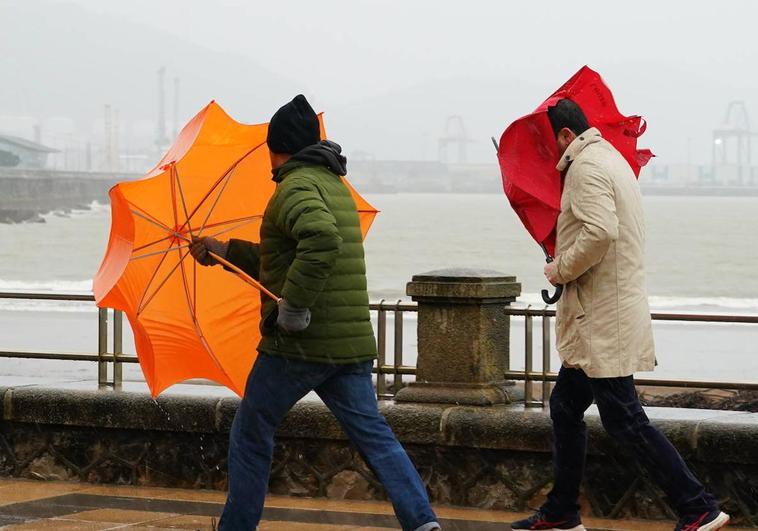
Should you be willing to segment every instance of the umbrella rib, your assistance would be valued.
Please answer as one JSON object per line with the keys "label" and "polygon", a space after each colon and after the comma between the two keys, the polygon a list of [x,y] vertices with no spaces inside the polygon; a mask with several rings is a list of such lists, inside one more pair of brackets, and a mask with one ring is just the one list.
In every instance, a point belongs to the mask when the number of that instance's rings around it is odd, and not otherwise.
{"label": "umbrella rib", "polygon": [[[158,251],[151,252],[130,257],[130,261],[138,260],[172,252],[178,250],[189,248],[192,245],[188,243],[183,245],[169,247],[169,248]],[[237,229],[254,221],[261,216],[252,216],[238,224],[215,233],[211,234],[210,237],[214,238]],[[216,227],[240,220],[229,220],[231,221],[217,223],[212,227]],[[146,248],[143,246],[135,250]],[[171,238],[172,237],[168,237],[163,240]]]}
{"label": "umbrella rib", "polygon": [[[169,272],[154,291],[148,299],[144,304],[140,304],[137,314],[141,314],[147,307],[166,283],[174,272],[178,269],[189,254],[190,253],[183,254],[181,258],[178,262]],[[146,288],[145,295],[148,293]]]}
{"label": "umbrella rib", "polygon": [[[229,167],[225,173],[216,181],[208,192],[194,209],[192,213],[188,216],[188,221],[182,226],[178,232],[168,227],[146,211],[137,205],[128,200],[126,201],[138,211],[130,209],[133,214],[157,226],[166,231],[171,235],[178,237],[188,242],[192,241],[183,234],[185,227],[189,225],[189,221],[192,219],[199,209],[218,186],[239,164],[243,160],[264,144],[264,141],[254,147]],[[167,237],[142,246],[134,250],[140,250],[163,241],[169,237]]]}
{"label": "umbrella rib", "polygon": [[[197,334],[202,337],[202,333],[198,326],[196,313],[192,310],[195,306],[189,294],[189,291],[184,264],[182,264],[180,269],[182,278],[182,282],[191,318],[195,327]],[[186,256],[183,252],[182,256]]]}
{"label": "umbrella rib", "polygon": [[[192,213],[189,215],[188,220],[194,217],[200,208],[208,198],[216,189],[220,183],[226,179],[234,167],[232,167],[225,172],[211,187],[206,194],[200,201],[197,206],[193,209]],[[185,227],[184,225],[179,229],[184,231]]]}
{"label": "umbrella rib", "polygon": [[[177,237],[191,243],[191,241],[183,235],[172,230],[156,219],[152,219],[151,215],[133,203],[129,202],[135,209],[129,209],[133,214],[167,231]],[[142,295],[138,309],[138,315],[147,305],[151,301],[155,294],[155,292],[147,302],[145,299],[149,290],[168,254],[168,252],[166,252],[159,262],[148,283]],[[168,279],[166,278],[156,290],[156,293]],[[173,241],[171,245],[173,247]],[[174,269],[169,275],[176,269]]]}
{"label": "umbrella rib", "polygon": [[[223,175],[213,186],[198,204],[192,212],[187,220],[192,219],[200,208],[211,195],[218,185],[225,179],[228,184],[231,175],[240,163],[244,160],[251,154],[266,143],[265,139],[264,141],[254,147],[249,151],[243,155],[226,170]],[[203,230],[218,202],[224,190],[222,189],[213,205],[206,216],[198,235],[203,232]],[[226,183],[223,187],[226,188]],[[181,228],[184,229],[183,225]]]}
{"label": "umbrella rib", "polygon": [[[191,235],[192,231],[190,220],[183,190],[179,174],[175,163],[173,166],[173,170],[175,178],[175,182],[177,183],[180,196],[184,213],[186,217],[186,225]],[[184,226],[183,224],[182,230]]]}
{"label": "umbrella rib", "polygon": [[157,266],[153,272],[150,279],[147,284],[142,294],[138,307],[138,314],[143,305],[148,292],[159,271],[168,255],[168,252],[166,252],[159,262]]}
{"label": "umbrella rib", "polygon": [[187,281],[185,268],[182,260],[190,253],[183,254],[183,258],[179,263],[181,267],[182,282],[189,311],[195,331],[209,356],[222,374],[226,377],[228,382],[232,384],[232,379],[224,369],[212,350],[205,337],[199,322],[197,318],[196,311],[193,310],[194,304],[191,298]]}
{"label": "umbrella rib", "polygon": [[[151,277],[144,291],[138,307],[138,315],[144,310],[162,288],[176,269],[176,267],[182,263],[186,255],[183,255],[181,259],[178,263],[168,274],[158,286],[150,297],[146,301],[145,298],[166,258],[173,247],[173,240],[161,259]],[[191,243],[187,237],[164,225],[143,209],[136,205],[129,203],[138,210],[131,210],[132,213],[162,228],[173,235],[174,239],[179,238]],[[178,224],[174,183],[175,182],[171,181],[172,207],[175,226]]]}
{"label": "umbrella rib", "polygon": [[191,243],[178,246],[172,246],[166,249],[161,250],[139,255],[133,256],[129,260],[130,262],[147,258],[154,256],[171,253],[171,252],[191,247]]}
{"label": "umbrella rib", "polygon": [[[206,225],[206,228],[211,228],[232,223],[245,221],[250,222],[263,217],[260,215],[255,215],[218,222]],[[133,252],[142,250],[175,237],[173,234],[172,234],[162,238],[140,246],[133,249]],[[217,233],[211,235],[211,237],[215,237],[233,229],[227,229],[227,230]],[[244,225],[242,223],[234,228],[237,228]],[[180,234],[187,234],[184,229]],[[154,255],[164,251],[153,253],[150,255]]]}
{"label": "umbrella rib", "polygon": [[235,171],[237,166],[235,166],[227,175],[224,181],[223,185],[210,208],[198,232],[198,237],[200,237],[208,222],[213,211],[217,205],[231,178]]}
{"label": "umbrella rib", "polygon": [[169,180],[171,196],[171,204],[174,222],[175,231],[178,226],[178,215],[176,201],[176,182],[175,165],[172,164],[171,177]]}
{"label": "umbrella rib", "polygon": [[131,203],[129,203],[133,206],[138,210],[130,209],[131,213],[166,231],[171,235],[189,242],[191,240],[184,235],[180,233],[175,231],[154,218],[135,205]]}
{"label": "umbrella rib", "polygon": [[169,235],[162,238],[140,246],[135,248],[134,248],[132,252],[136,252],[142,250],[143,250],[152,246],[166,241],[171,239],[175,237],[174,235]]}
{"label": "umbrella rib", "polygon": [[227,225],[232,223],[243,222],[239,225],[243,225],[262,218],[262,215],[252,215],[250,216],[242,217],[229,220],[212,223],[205,226],[205,229],[215,228],[223,225]]}
{"label": "umbrella rib", "polygon": [[[227,233],[249,224],[256,220],[256,219],[261,217],[259,216],[251,216],[251,217],[237,224],[212,234],[211,233],[211,237],[215,238],[216,237]],[[232,222],[226,222],[215,224],[214,227],[218,227],[224,224],[231,223]]]}
{"label": "umbrella rib", "polygon": [[[173,240],[177,236],[181,237],[181,235],[174,232],[164,225],[153,216],[137,205],[128,200],[127,199],[128,204],[135,208],[130,208],[131,213],[163,229],[168,231],[170,235],[166,238],[171,238],[172,240],[169,245],[169,250],[173,245],[174,241]],[[160,260],[152,274],[151,277],[146,286],[137,309],[142,308],[145,298],[149,290],[168,254],[167,252]]]}
{"label": "umbrella rib", "polygon": [[[207,193],[200,201],[189,216],[188,221],[193,218],[200,208],[211,195],[218,186],[244,159],[266,143],[265,140],[260,143],[251,149],[231,165],[224,173],[214,184]],[[184,231],[184,225],[179,229]]]}

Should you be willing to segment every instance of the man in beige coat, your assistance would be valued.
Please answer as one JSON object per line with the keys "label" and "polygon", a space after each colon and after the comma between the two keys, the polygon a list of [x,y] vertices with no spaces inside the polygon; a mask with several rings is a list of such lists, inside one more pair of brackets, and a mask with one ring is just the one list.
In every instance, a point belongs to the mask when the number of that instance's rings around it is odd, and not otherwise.
{"label": "man in beige coat", "polygon": [[667,496],[680,517],[676,531],[718,530],[728,523],[730,517],[720,511],[715,500],[694,476],[673,446],[660,431],[650,424],[636,393],[633,376],[634,372],[654,370],[655,356],[643,261],[645,238],[644,216],[639,185],[630,166],[619,152],[594,128],[590,128],[580,106],[564,98],[547,111],[561,158],[557,167],[564,179],[560,214],[558,218],[556,260],[545,267],[545,275],[551,283],[565,285],[556,320],[557,348],[563,364],[549,402],[554,431],[554,485],[543,507],[531,518],[512,524],[512,529],[583,530],[577,501],[584,468],[586,449],[586,428],[583,417],[585,411],[595,400],[604,427],[612,437],[627,447]]}

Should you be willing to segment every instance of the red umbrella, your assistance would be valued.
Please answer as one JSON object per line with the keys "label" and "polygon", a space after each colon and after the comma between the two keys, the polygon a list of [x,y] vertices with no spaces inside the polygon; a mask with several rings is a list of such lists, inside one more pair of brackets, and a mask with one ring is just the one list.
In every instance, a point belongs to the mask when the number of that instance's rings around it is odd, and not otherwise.
{"label": "red umbrella", "polygon": [[[612,94],[598,73],[584,66],[531,113],[516,120],[504,131],[499,144],[498,157],[506,196],[527,230],[542,247],[549,263],[555,252],[555,231],[559,212],[562,189],[561,178],[556,166],[559,157],[555,143],[555,138],[546,111],[563,98],[572,100],[582,108],[590,126],[598,128],[603,136],[608,141],[623,155],[638,177],[641,168],[654,156],[649,149],[637,149],[637,138],[645,132],[646,122],[639,116],[625,116],[619,112]],[[543,290],[543,298],[547,304],[555,303],[560,296],[560,288],[554,297],[549,297],[547,291]]]}

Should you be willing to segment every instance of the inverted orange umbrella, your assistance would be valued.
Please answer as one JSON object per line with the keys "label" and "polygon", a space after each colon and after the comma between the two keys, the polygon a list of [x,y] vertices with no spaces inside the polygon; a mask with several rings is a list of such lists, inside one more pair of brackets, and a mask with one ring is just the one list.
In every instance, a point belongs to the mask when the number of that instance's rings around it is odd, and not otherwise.
{"label": "inverted orange umbrella", "polygon": [[[231,274],[219,267],[199,267],[188,252],[192,237],[210,236],[223,239],[236,238],[259,243],[259,230],[264,210],[277,185],[272,181],[269,153],[266,142],[268,124],[247,125],[236,122],[212,101],[187,124],[160,163],[141,180],[116,184],[110,191],[112,224],[107,251],[92,285],[97,305],[125,311],[133,330],[138,358],[153,398],[173,384],[192,378],[206,378],[226,386],[242,397],[247,377],[257,356],[261,296],[278,297],[232,265],[237,274]],[[377,212],[346,181],[359,209],[362,231],[365,236]]]}

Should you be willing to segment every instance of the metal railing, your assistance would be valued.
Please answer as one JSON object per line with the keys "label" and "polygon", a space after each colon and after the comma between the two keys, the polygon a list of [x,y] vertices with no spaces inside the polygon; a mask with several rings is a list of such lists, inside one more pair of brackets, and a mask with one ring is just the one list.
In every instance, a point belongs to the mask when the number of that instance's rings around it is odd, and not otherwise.
{"label": "metal railing", "polygon": [[[106,308],[98,308],[98,326],[97,349],[96,353],[65,352],[0,351],[0,358],[15,358],[97,362],[98,386],[112,386],[118,388],[122,385],[123,377],[123,363],[138,363],[137,356],[123,355],[123,312],[116,310],[110,310]],[[94,296],[89,294],[41,293],[9,292],[0,292],[0,299],[9,299],[35,301],[94,302]],[[109,313],[112,317],[113,326],[112,343],[112,351],[108,352],[109,326]],[[110,363],[112,365],[111,378],[108,377]]]}
{"label": "metal railing", "polygon": [[[416,375],[416,367],[411,365],[405,365],[403,352],[404,312],[418,312],[417,304],[398,302],[390,305],[383,300],[378,303],[370,304],[370,310],[377,312],[377,342],[378,352],[377,365],[374,371],[377,375],[377,396],[381,399],[392,398],[403,386],[403,375]],[[391,365],[387,364],[387,315],[390,311],[393,315],[393,361]],[[392,383],[388,389],[386,375],[392,376]]]}
{"label": "metal railing", "polygon": [[[557,373],[551,371],[551,346],[552,322],[556,311],[546,308],[507,306],[506,311],[511,317],[524,317],[524,370],[507,370],[504,376],[507,380],[524,381],[525,404],[530,407],[544,407],[550,392],[551,383],[556,381]],[[404,313],[409,312],[418,313],[418,306],[414,303],[401,302],[389,303],[382,301],[370,304],[370,310],[377,313],[377,335],[378,359],[374,371],[377,375],[377,396],[382,399],[391,398],[404,384],[403,376],[416,376],[416,366],[407,364],[404,357]],[[123,363],[138,363],[136,356],[123,354],[123,315],[121,311],[99,308],[98,313],[98,347],[96,353],[0,351],[0,358],[18,358],[97,362],[98,382],[100,386],[120,387],[123,380]],[[635,378],[635,384],[642,386],[734,390],[758,390],[758,382],[731,382],[704,380]],[[748,324],[758,324],[758,315],[693,314],[656,312],[651,314],[653,321]],[[85,294],[0,292],[0,299],[13,299],[41,301],[94,302],[94,296]],[[542,348],[542,367],[540,371],[534,371],[534,319],[541,320]],[[392,315],[392,362],[388,364],[388,314]],[[112,320],[112,349],[108,351],[109,329],[109,315]],[[541,400],[535,400],[534,385],[541,385]],[[112,364],[112,370],[109,377],[109,368]]]}
{"label": "metal railing", "polygon": [[[525,320],[525,329],[524,371],[508,370],[505,375],[506,379],[524,381],[525,406],[530,407],[545,407],[550,394],[551,383],[556,381],[557,373],[551,371],[551,321],[557,313],[545,307],[541,309],[509,307],[507,312],[512,316],[522,316]],[[758,382],[733,382],[701,380],[643,378],[635,378],[635,385],[640,386],[733,390],[758,390]],[[694,314],[680,313],[655,312],[650,315],[653,321],[704,323],[758,324],[758,315]],[[542,323],[542,370],[538,372],[534,370],[533,328],[535,318],[540,319]],[[542,385],[541,400],[535,400],[533,386],[536,382]]]}

